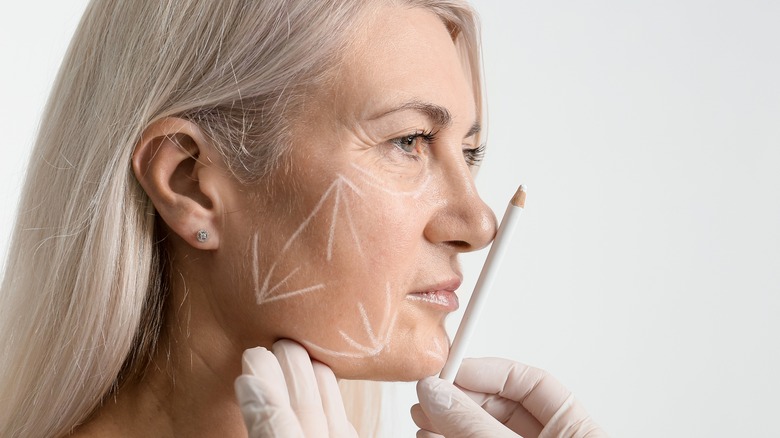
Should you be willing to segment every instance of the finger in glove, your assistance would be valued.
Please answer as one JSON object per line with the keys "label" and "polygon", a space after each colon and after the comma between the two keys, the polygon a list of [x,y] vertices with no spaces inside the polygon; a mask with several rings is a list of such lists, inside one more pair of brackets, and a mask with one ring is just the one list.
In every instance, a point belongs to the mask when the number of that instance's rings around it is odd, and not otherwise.
{"label": "finger in glove", "polygon": [[433,432],[437,432],[431,421],[427,416],[423,410],[419,403],[414,404],[410,410],[411,417],[416,426],[423,430]]}
{"label": "finger in glove", "polygon": [[337,438],[357,438],[357,433],[352,425],[349,421],[346,414],[342,397],[336,378],[332,370],[327,366],[314,360],[312,363],[313,370],[317,383],[325,416],[327,418],[329,437]]}
{"label": "finger in glove", "polygon": [[283,373],[290,399],[290,405],[297,416],[306,437],[315,437],[322,436],[324,431],[328,430],[328,424],[324,413],[321,399],[311,360],[306,350],[295,342],[287,340],[279,340],[273,344],[272,350],[277,359]]}
{"label": "finger in glove", "polygon": [[[278,397],[279,389],[267,386],[267,382],[255,376],[245,374],[238,377],[235,382],[235,391],[247,429],[249,438],[271,438],[283,436],[297,438],[304,438],[303,432],[300,427],[297,418],[287,402],[287,401]],[[283,379],[279,383],[284,386]]]}
{"label": "finger in glove", "polygon": [[517,438],[516,434],[511,431],[485,411],[467,395],[450,383],[436,377],[428,377],[419,381],[417,385],[417,392],[420,405],[436,431],[448,438],[468,437],[473,438]]}
{"label": "finger in glove", "polygon": [[482,358],[478,359],[464,359],[454,383],[463,388],[478,393],[495,394],[507,399],[519,402],[542,424],[547,424],[552,417],[570,396],[570,391],[544,370],[500,358]]}

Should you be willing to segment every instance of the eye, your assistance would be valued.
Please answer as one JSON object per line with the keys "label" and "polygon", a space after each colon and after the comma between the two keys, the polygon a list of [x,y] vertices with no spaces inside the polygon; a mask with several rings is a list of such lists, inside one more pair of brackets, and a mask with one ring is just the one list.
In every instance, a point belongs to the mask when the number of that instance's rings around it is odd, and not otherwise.
{"label": "eye", "polygon": [[390,140],[389,142],[406,154],[417,156],[421,155],[428,146],[435,141],[435,132],[418,131],[407,135]]}
{"label": "eye", "polygon": [[467,149],[463,149],[463,153],[466,161],[469,166],[479,166],[484,158],[486,148],[486,144],[482,143],[479,147],[475,148]]}

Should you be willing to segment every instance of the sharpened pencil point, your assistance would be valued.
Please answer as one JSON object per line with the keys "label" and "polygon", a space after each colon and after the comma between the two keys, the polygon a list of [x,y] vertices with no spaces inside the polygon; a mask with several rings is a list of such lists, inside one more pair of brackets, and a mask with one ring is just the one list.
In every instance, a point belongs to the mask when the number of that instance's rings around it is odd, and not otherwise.
{"label": "sharpened pencil point", "polygon": [[526,188],[522,183],[515,194],[511,200],[511,204],[517,207],[524,208],[526,197]]}

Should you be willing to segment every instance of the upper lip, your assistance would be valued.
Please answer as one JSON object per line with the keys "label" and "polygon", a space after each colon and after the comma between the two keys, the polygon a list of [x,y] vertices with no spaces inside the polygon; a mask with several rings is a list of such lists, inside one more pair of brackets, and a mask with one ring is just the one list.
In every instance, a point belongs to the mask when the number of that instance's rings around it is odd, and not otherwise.
{"label": "upper lip", "polygon": [[455,277],[450,279],[439,282],[434,284],[412,292],[413,293],[421,293],[441,291],[445,291],[454,292],[461,284],[463,280],[459,277]]}

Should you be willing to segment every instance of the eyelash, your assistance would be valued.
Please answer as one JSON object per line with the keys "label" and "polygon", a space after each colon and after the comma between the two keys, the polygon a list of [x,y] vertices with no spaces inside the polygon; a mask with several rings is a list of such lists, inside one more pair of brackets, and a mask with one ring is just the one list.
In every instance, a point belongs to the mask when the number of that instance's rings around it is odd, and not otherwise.
{"label": "eyelash", "polygon": [[[416,132],[390,140],[391,143],[409,157],[415,159],[419,159],[419,155],[414,153],[417,148],[417,140],[421,138],[426,148],[436,140],[436,132],[430,131],[416,131]],[[403,146],[412,146],[413,150],[408,150]],[[412,142],[412,145],[405,145],[404,142]]]}
{"label": "eyelash", "polygon": [[[413,133],[392,139],[390,143],[403,152],[404,154],[413,159],[418,159],[421,157],[413,151],[418,147],[416,142],[419,138],[424,144],[424,147],[427,147],[436,140],[436,136],[437,132],[429,131],[417,131]],[[483,143],[479,147],[471,149],[463,149],[464,158],[469,166],[478,166],[483,160],[487,144]],[[403,146],[415,146],[413,150],[408,150]],[[405,142],[413,142],[409,145],[405,144]]]}
{"label": "eyelash", "polygon": [[480,165],[484,157],[487,145],[483,143],[476,148],[463,150],[464,156],[468,165],[472,167],[475,167]]}

